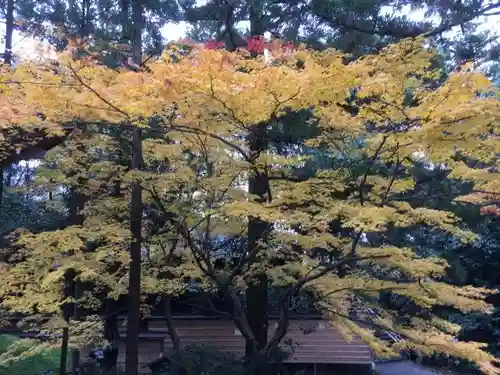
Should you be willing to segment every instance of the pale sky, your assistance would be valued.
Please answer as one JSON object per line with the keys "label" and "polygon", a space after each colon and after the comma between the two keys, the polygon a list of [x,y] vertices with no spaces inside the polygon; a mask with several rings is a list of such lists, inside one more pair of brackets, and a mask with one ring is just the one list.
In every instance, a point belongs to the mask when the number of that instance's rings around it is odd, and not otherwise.
{"label": "pale sky", "polygon": [[[34,58],[44,56],[51,55],[49,44],[44,42],[42,46],[32,38],[23,36],[18,32],[16,31],[14,35],[13,46],[14,53],[22,58]],[[188,28],[188,23],[184,22],[178,23],[169,23],[162,28],[162,34],[167,41],[176,40],[183,38]],[[500,35],[500,15],[487,17],[484,21],[482,28],[491,30]],[[408,9],[407,15],[412,19],[421,20],[425,17],[422,11],[412,12]],[[0,31],[0,36],[4,35],[4,24],[1,24]],[[239,26],[247,27],[248,22],[241,22]],[[458,26],[452,33],[459,32]]]}

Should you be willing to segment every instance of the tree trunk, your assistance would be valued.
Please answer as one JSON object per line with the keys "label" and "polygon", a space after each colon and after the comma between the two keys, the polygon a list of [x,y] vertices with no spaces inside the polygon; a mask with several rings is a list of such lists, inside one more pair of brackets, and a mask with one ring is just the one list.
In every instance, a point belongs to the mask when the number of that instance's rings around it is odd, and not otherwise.
{"label": "tree trunk", "polygon": [[[259,351],[265,348],[267,343],[268,329],[268,282],[267,275],[263,272],[256,275],[247,289],[246,294],[246,312],[248,323],[257,342],[257,348],[248,341],[246,345],[246,356],[249,361],[258,360],[259,352],[255,353],[255,349]],[[250,217],[248,228],[248,254],[257,254],[262,253],[259,242],[262,241],[265,243],[273,225],[254,217]],[[269,182],[266,174],[262,172],[257,173],[252,170],[249,180],[249,193],[257,197],[257,201],[262,203],[271,201]],[[247,140],[250,153],[252,159],[257,160],[261,153],[266,151],[267,147],[266,124],[258,124],[252,128]],[[258,0],[251,0],[249,12],[250,14],[250,29],[251,37],[262,37],[264,33],[262,21],[262,3]]]}
{"label": "tree trunk", "polygon": [[168,333],[171,340],[174,352],[180,350],[181,341],[173,322],[171,296],[163,296],[162,299],[164,311],[165,323],[168,330]]}
{"label": "tree trunk", "polygon": [[[72,349],[71,375],[77,375],[79,371],[80,365],[80,350],[76,348]],[[75,279],[74,284],[74,292],[75,298],[80,298],[81,294],[81,289],[79,281]],[[81,310],[77,303],[74,303],[73,319],[78,321],[81,317],[80,310]]]}
{"label": "tree trunk", "polygon": [[[130,228],[132,239],[130,246],[130,252],[131,258],[129,276],[128,305],[126,358],[125,371],[126,375],[138,375],[138,354],[140,322],[141,272],[142,224],[142,189],[139,182],[134,181],[131,187],[130,224]],[[132,5],[132,45],[134,61],[136,64],[140,65],[142,57],[142,38],[143,22],[142,7],[141,0],[133,0]],[[142,130],[137,127],[132,130],[133,135],[132,144],[133,151],[132,162],[132,170],[140,170],[143,164],[142,149]]]}
{"label": "tree trunk", "polygon": [[62,338],[61,349],[60,360],[59,371],[59,375],[66,375],[67,357],[68,352],[69,336],[69,329],[70,328],[67,327],[63,328]]}
{"label": "tree trunk", "polygon": [[[71,188],[70,207],[70,214],[72,225],[83,225],[84,218],[80,211],[84,208],[86,199],[84,195],[79,192],[76,188]],[[76,348],[72,350],[72,369],[71,371],[72,375],[77,375],[80,364],[80,350]],[[73,280],[73,296],[77,299],[81,297],[81,291],[82,293],[80,282],[77,280]],[[81,310],[76,301],[73,308],[73,319],[78,321],[81,317]],[[84,152],[84,150],[80,149],[80,152]]]}
{"label": "tree trunk", "polygon": [[[70,225],[82,225],[84,221],[84,217],[81,211],[82,211],[86,203],[87,197],[79,191],[79,186],[85,185],[85,180],[78,178],[76,187],[71,187],[68,205],[70,220]],[[76,299],[80,299],[82,292],[80,281],[75,279],[76,274],[70,279],[71,287],[71,296]],[[72,366],[71,371],[72,375],[77,375],[80,364],[80,350],[75,348],[72,351]],[[72,307],[72,317],[68,316],[68,323],[71,318],[77,321],[81,318],[81,309],[77,302],[75,302]],[[78,137],[74,139],[74,151],[77,155],[86,152],[85,146]]]}
{"label": "tree trunk", "polygon": [[116,301],[112,300],[107,300],[105,309],[106,315],[104,322],[104,337],[110,345],[110,350],[106,352],[104,357],[102,366],[105,371],[112,373],[113,370],[116,371],[119,351],[120,341],[120,334],[118,326],[118,310]]}
{"label": "tree trunk", "polygon": [[[4,64],[8,65],[12,65],[12,45],[14,26],[14,0],[7,0],[6,19],[5,43],[4,54]],[[0,170],[0,218],[2,213],[4,186],[4,170],[2,167]]]}
{"label": "tree trunk", "polygon": [[90,13],[91,1],[89,0],[82,0],[81,6],[81,10],[80,31],[80,36],[83,37],[87,37],[89,33],[89,23]]}
{"label": "tree trunk", "polygon": [[12,46],[14,26],[14,0],[7,0],[6,17],[5,45],[4,56],[4,63],[8,65],[12,64]]}
{"label": "tree trunk", "polygon": [[4,169],[2,168],[0,168],[0,220],[2,220],[3,214],[3,205],[4,187]]}
{"label": "tree trunk", "polygon": [[[181,348],[181,340],[176,329],[173,322],[171,296],[163,296],[162,299],[164,311],[164,315],[166,327],[167,327],[169,336],[172,343],[173,352],[178,353]],[[179,363],[175,361],[171,361],[169,365],[169,375],[178,375],[182,373],[182,368]]]}
{"label": "tree trunk", "polygon": [[121,31],[122,37],[121,35],[122,42],[126,41],[130,41],[130,30],[129,25],[130,23],[129,16],[130,0],[122,0],[120,1],[121,9],[120,13],[121,21],[121,25],[122,29]]}
{"label": "tree trunk", "polygon": [[[75,307],[74,304],[65,303],[61,308],[64,321],[66,322],[67,326],[63,328],[62,337],[60,358],[59,375],[66,375],[67,369],[67,364],[69,344],[69,328],[70,322],[72,315],[72,311]],[[63,294],[65,298],[68,298],[74,296],[74,280],[77,273],[72,269],[68,269],[65,274],[64,289]]]}
{"label": "tree trunk", "polygon": [[[84,208],[86,197],[78,191],[78,187],[71,187],[68,205],[70,220],[68,225],[82,225],[85,217],[81,214],[81,210]],[[60,375],[66,375],[66,364],[68,355],[69,335],[69,328],[63,328],[63,335],[61,347],[60,368]],[[78,281],[74,279],[77,275],[73,270],[69,270],[66,276],[67,278],[67,288],[65,291],[65,296],[69,297],[78,298],[81,291],[78,286]],[[72,306],[63,307],[63,314],[65,320],[69,325],[71,318],[78,320],[80,316],[78,304],[76,301]],[[79,366],[80,359],[79,350],[75,348],[72,352],[72,374],[75,375]],[[83,144],[76,138],[74,146],[77,153],[84,153],[85,151]],[[78,181],[79,185],[85,183],[80,179]],[[71,178],[71,173],[67,176]]]}
{"label": "tree trunk", "polygon": [[[139,182],[133,182],[131,189],[130,228],[132,239],[130,246],[130,253],[131,257],[129,275],[128,302],[127,335],[126,358],[126,375],[137,375],[138,367],[138,338],[140,329],[141,279],[141,256],[142,240],[141,236],[142,222],[142,190]],[[140,170],[142,151],[141,130],[138,128],[133,130],[133,150],[132,170]]]}
{"label": "tree trunk", "polygon": [[[266,273],[262,272],[257,274],[247,289],[246,294],[246,313],[248,323],[257,342],[257,349],[251,343],[247,343],[246,348],[246,355],[249,360],[259,354],[252,351],[256,349],[260,351],[267,345],[268,325],[268,282]],[[272,228],[271,224],[254,217],[250,217],[248,227],[248,254],[256,254],[257,259],[262,250],[259,241],[265,242]],[[257,201],[262,203],[270,201],[269,190],[269,182],[265,173],[261,172],[257,173],[252,171],[249,180],[249,193],[257,197]],[[266,134],[266,124],[259,124],[253,128],[251,133],[248,138],[248,144],[252,158],[256,160],[261,153],[265,151],[267,147]]]}
{"label": "tree trunk", "polygon": [[265,32],[264,18],[263,16],[262,7],[263,5],[261,0],[250,0],[249,5],[250,30],[251,36],[263,36]]}

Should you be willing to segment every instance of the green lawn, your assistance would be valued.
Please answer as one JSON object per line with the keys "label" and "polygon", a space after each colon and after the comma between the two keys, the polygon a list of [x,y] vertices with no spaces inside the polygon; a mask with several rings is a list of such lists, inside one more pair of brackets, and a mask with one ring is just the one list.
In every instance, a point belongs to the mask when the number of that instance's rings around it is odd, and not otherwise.
{"label": "green lawn", "polygon": [[49,369],[55,369],[59,367],[60,350],[46,343],[42,343],[38,341],[30,339],[20,339],[16,337],[8,335],[0,335],[0,375],[37,375]]}

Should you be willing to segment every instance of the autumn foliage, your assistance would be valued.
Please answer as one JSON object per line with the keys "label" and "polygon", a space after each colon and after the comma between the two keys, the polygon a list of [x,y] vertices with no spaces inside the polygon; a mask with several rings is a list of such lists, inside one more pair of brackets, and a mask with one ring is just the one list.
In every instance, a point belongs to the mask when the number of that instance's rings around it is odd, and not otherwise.
{"label": "autumn foliage", "polygon": [[[435,54],[418,39],[407,40],[349,63],[338,51],[314,52],[273,41],[271,56],[249,56],[270,47],[260,39],[250,39],[246,50],[229,52],[213,41],[202,46],[186,42],[166,49],[162,59],[147,62],[139,71],[109,69],[93,57],[78,60],[70,53],[62,54],[58,63],[2,70],[0,119],[1,129],[43,129],[49,135],[67,135],[69,125],[83,130],[78,138],[73,134],[50,157],[63,166],[45,177],[44,183],[59,183],[78,189],[86,198],[83,224],[56,231],[25,235],[19,242],[27,254],[24,262],[8,265],[2,271],[4,306],[15,311],[43,310],[54,314],[63,302],[60,291],[66,270],[75,270],[81,280],[96,285],[89,297],[96,292],[117,296],[126,291],[127,245],[129,239],[127,209],[129,194],[125,186],[137,180],[143,188],[147,210],[143,233],[150,255],[143,263],[144,293],[178,295],[186,289],[183,279],[197,280],[201,288],[223,290],[232,301],[257,273],[266,273],[272,287],[284,291],[284,300],[308,290],[317,300],[317,306],[340,330],[361,335],[379,354],[388,355],[400,349],[413,348],[425,353],[442,352],[476,361],[486,373],[494,373],[489,363],[492,358],[478,343],[453,342],[459,326],[450,323],[439,313],[445,309],[462,312],[491,310],[484,298],[492,292],[484,288],[459,287],[447,282],[447,263],[438,257],[417,253],[408,239],[393,240],[394,231],[426,226],[465,242],[475,237],[449,212],[410,203],[416,187],[412,171],[417,163],[432,162],[435,168],[448,168],[452,177],[470,182],[475,188],[455,201],[477,203],[477,190],[500,193],[497,155],[500,150],[498,123],[500,108],[499,93],[482,73],[463,68],[444,79],[435,62]],[[216,244],[246,235],[249,218],[272,224],[272,230],[257,254],[228,254],[222,266]],[[375,305],[379,314],[374,324],[399,333],[405,340],[392,349],[374,337],[374,331],[352,321],[353,311],[367,319],[366,308]],[[144,169],[140,171],[127,170],[128,153],[120,148],[133,126],[143,128]],[[380,303],[379,294],[389,290],[408,301],[421,313],[419,318],[401,319],[397,311]],[[244,186],[252,175],[265,181],[263,193],[252,197]],[[278,342],[288,315],[284,314],[265,351]],[[109,186],[122,186],[121,195],[111,194]],[[23,284],[22,294],[12,295],[13,286]],[[291,124],[295,113],[305,113],[305,118]],[[308,133],[295,139],[288,130],[293,125],[296,133]],[[248,146],[259,136],[260,148]],[[164,255],[167,250],[175,254],[175,259]],[[293,308],[283,301],[282,311]]]}

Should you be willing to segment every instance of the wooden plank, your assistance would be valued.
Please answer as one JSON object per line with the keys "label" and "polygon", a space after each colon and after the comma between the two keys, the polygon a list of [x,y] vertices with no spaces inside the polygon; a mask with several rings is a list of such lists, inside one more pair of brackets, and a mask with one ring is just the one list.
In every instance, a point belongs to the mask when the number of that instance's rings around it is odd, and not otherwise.
{"label": "wooden plank", "polygon": [[[319,363],[371,363],[373,359],[372,352],[367,344],[358,337],[347,340],[327,321],[296,320],[290,322],[289,330],[283,341],[292,340],[293,354],[286,362]],[[243,338],[231,321],[214,320],[184,321],[178,320],[173,323],[177,326],[177,331],[180,337],[182,345],[195,344],[208,344],[218,347],[222,350],[240,355],[244,355],[245,343]],[[165,351],[171,350],[171,343],[166,329],[162,321],[154,321],[149,324],[148,328],[159,334],[166,334],[165,343]],[[273,332],[274,322],[270,323],[270,336]],[[286,350],[290,349],[290,345],[282,344],[281,347]]]}
{"label": "wooden plank", "polygon": [[[373,354],[368,345],[363,342],[359,337],[354,336],[351,340],[347,340],[327,321],[301,320],[292,320],[290,324],[289,330],[281,346],[284,350],[290,350],[290,346],[283,343],[292,340],[293,355],[285,361],[291,363],[322,363],[368,364],[373,362]],[[235,327],[233,322],[229,320],[215,320],[211,319],[197,320],[187,319],[174,321],[183,346],[193,344],[214,346],[238,356],[243,356],[245,349],[245,342],[239,331]],[[151,320],[148,326],[148,332],[141,333],[141,347],[140,351],[141,363],[149,363],[158,358],[158,353],[162,351],[167,354],[172,348],[172,344],[163,320]],[[270,322],[270,335],[272,335],[276,322]],[[153,347],[145,343],[152,340],[156,343]]]}

